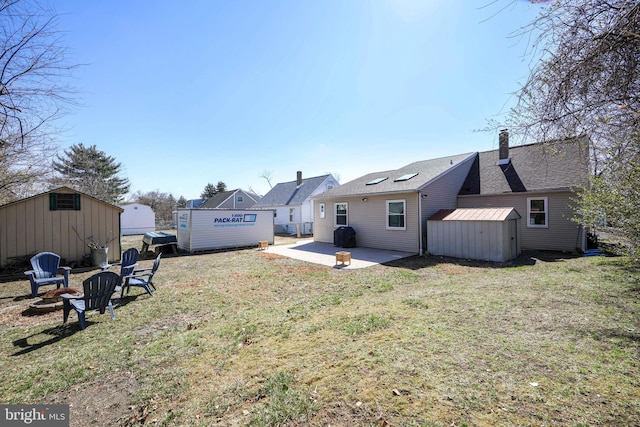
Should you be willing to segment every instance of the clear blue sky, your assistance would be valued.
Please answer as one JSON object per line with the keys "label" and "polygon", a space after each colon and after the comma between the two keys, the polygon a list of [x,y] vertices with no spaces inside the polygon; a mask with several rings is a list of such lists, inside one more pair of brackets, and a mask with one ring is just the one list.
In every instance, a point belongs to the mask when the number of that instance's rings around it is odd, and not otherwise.
{"label": "clear blue sky", "polygon": [[225,182],[229,189],[250,187],[264,195],[270,187],[259,175],[264,170],[273,170],[273,183],[294,180],[299,169],[305,178],[332,172],[344,183],[370,172],[398,168],[413,161],[497,148],[497,134],[473,131],[485,127],[488,119],[504,114],[513,101],[511,95],[528,76],[527,42],[508,36],[532,19],[540,8],[525,1],[494,0],[275,0],[101,1],[69,0],[55,4],[72,63],[84,64],[73,74],[79,105],[63,121],[62,149],[73,144],[95,145],[121,163],[134,192],[158,190],[189,199],[198,198],[207,183]]}

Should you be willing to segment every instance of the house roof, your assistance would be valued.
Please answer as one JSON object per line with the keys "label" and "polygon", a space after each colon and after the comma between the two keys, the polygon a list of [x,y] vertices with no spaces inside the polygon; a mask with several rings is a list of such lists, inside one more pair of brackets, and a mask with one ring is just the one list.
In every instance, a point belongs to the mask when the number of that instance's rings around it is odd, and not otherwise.
{"label": "house roof", "polygon": [[21,203],[27,200],[33,199],[47,194],[59,192],[64,191],[80,194],[85,197],[90,198],[99,202],[107,205],[122,212],[125,210],[121,207],[97,198],[69,187],[65,186],[61,186],[42,193],[39,193],[29,197],[10,202],[6,204],[0,206],[2,208],[15,204]]}
{"label": "house roof", "polygon": [[234,196],[236,193],[241,192],[249,197],[255,201],[259,200],[259,196],[241,189],[236,189],[234,190],[224,191],[218,193],[212,197],[204,201],[204,202],[197,206],[197,208],[217,208],[220,206],[230,198]]}
{"label": "house roof", "polygon": [[216,208],[222,204],[238,190],[232,190],[220,192],[209,198],[197,207],[199,208]]}
{"label": "house roof", "polygon": [[506,208],[469,208],[447,209],[442,209],[427,219],[430,221],[501,221],[522,218],[514,208],[508,207]]}
{"label": "house roof", "polygon": [[275,186],[254,205],[254,207],[286,206],[289,205],[300,205],[312,195],[313,193],[330,175],[329,174],[320,176],[302,179],[302,183],[299,187],[296,180],[283,183],[279,183]]}
{"label": "house roof", "polygon": [[538,143],[509,147],[509,161],[499,165],[499,149],[479,153],[464,184],[460,191],[459,195],[486,194],[495,194],[530,191],[569,189],[586,184],[588,177],[588,163],[587,148],[583,139]]}
{"label": "house roof", "polygon": [[477,153],[469,153],[415,162],[398,169],[378,172],[368,174],[332,189],[317,197],[330,198],[346,196],[409,192],[419,191],[423,187],[437,177],[475,155]]}

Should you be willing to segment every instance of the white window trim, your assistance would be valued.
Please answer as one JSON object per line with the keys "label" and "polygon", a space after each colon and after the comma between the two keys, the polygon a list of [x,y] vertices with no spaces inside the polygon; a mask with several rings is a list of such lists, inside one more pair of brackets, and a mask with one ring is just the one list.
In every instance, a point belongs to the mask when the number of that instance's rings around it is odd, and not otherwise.
{"label": "white window trim", "polygon": [[321,219],[324,219],[325,217],[325,203],[320,203],[319,206],[319,214]]}
{"label": "white window trim", "polygon": [[[531,197],[527,199],[527,228],[549,228],[549,212],[548,197]],[[531,224],[531,200],[544,200],[544,205],[545,223],[544,225],[536,224]]]}
{"label": "white window trim", "polygon": [[[385,221],[387,230],[406,230],[407,218],[406,203],[406,199],[399,199],[395,200],[385,200],[386,210],[386,216]],[[403,203],[403,207],[404,227],[395,227],[389,226],[389,218],[390,214],[389,209],[389,203],[399,203]]]}
{"label": "white window trim", "polygon": [[289,221],[290,223],[294,223],[295,221],[295,208],[289,208]]}
{"label": "white window trim", "polygon": [[[346,202],[336,202],[338,203],[334,203],[334,212],[333,210],[334,216],[334,225],[335,227],[348,226],[349,224],[349,212],[348,203]],[[345,205],[346,207],[346,223],[344,224],[338,224],[337,221],[337,209],[338,205]]]}

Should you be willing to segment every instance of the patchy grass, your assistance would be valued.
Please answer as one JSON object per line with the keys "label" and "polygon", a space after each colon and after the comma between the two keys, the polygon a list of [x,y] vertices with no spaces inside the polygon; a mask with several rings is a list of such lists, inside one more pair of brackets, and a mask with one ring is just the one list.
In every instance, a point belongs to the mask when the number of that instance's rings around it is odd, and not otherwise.
{"label": "patchy grass", "polygon": [[[530,255],[509,266],[415,257],[388,265],[356,270],[339,270],[270,255],[253,249],[185,257],[165,257],[158,272],[154,298],[138,292],[116,308],[116,320],[96,313],[88,314],[88,329],[79,331],[74,313],[69,324],[61,326],[61,312],[38,316],[23,316],[29,301],[27,281],[0,283],[1,368],[0,399],[3,403],[71,403],[71,425],[256,425],[312,425],[477,426],[512,425],[623,426],[640,424],[640,363],[639,270],[624,258],[564,258],[551,254]],[[93,272],[71,275],[76,285]]]}

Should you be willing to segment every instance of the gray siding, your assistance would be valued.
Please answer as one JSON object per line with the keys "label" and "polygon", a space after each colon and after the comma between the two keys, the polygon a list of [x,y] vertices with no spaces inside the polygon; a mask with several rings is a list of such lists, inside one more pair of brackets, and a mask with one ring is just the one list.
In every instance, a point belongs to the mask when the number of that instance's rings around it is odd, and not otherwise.
{"label": "gray siding", "polygon": [[468,174],[475,157],[470,158],[449,170],[443,175],[435,179],[421,190],[422,196],[421,200],[422,206],[422,222],[426,228],[426,219],[441,209],[452,209],[457,207],[457,196]]}
{"label": "gray siding", "polygon": [[[521,246],[523,250],[541,250],[572,251],[577,248],[584,250],[584,241],[583,228],[577,223],[570,220],[573,214],[571,197],[576,197],[575,193],[567,191],[557,192],[533,192],[489,195],[485,196],[458,196],[458,207],[463,208],[494,207],[512,207],[516,209],[523,219],[520,223]],[[527,228],[527,201],[528,197],[547,197],[549,205],[548,210],[548,228]]]}
{"label": "gray siding", "polygon": [[518,254],[520,249],[516,246],[512,249],[512,239],[517,246],[518,239],[516,227],[513,231],[513,236],[510,230],[510,223],[518,224],[521,220],[517,220],[493,221],[428,221],[429,253],[433,255],[441,255],[462,258],[501,262],[507,261]]}
{"label": "gray siding", "polygon": [[[334,215],[334,203],[343,202],[348,202],[348,225],[355,229],[357,246],[382,249],[404,251],[418,253],[420,238],[418,204],[419,194],[415,192],[381,196],[368,196],[366,202],[360,197],[316,200],[315,204],[314,241],[333,243],[333,234],[336,229]],[[406,230],[386,230],[386,224],[387,218],[386,205],[387,200],[405,200],[406,215],[405,220]],[[326,215],[324,219],[320,219],[319,206],[322,202],[326,204]]]}

